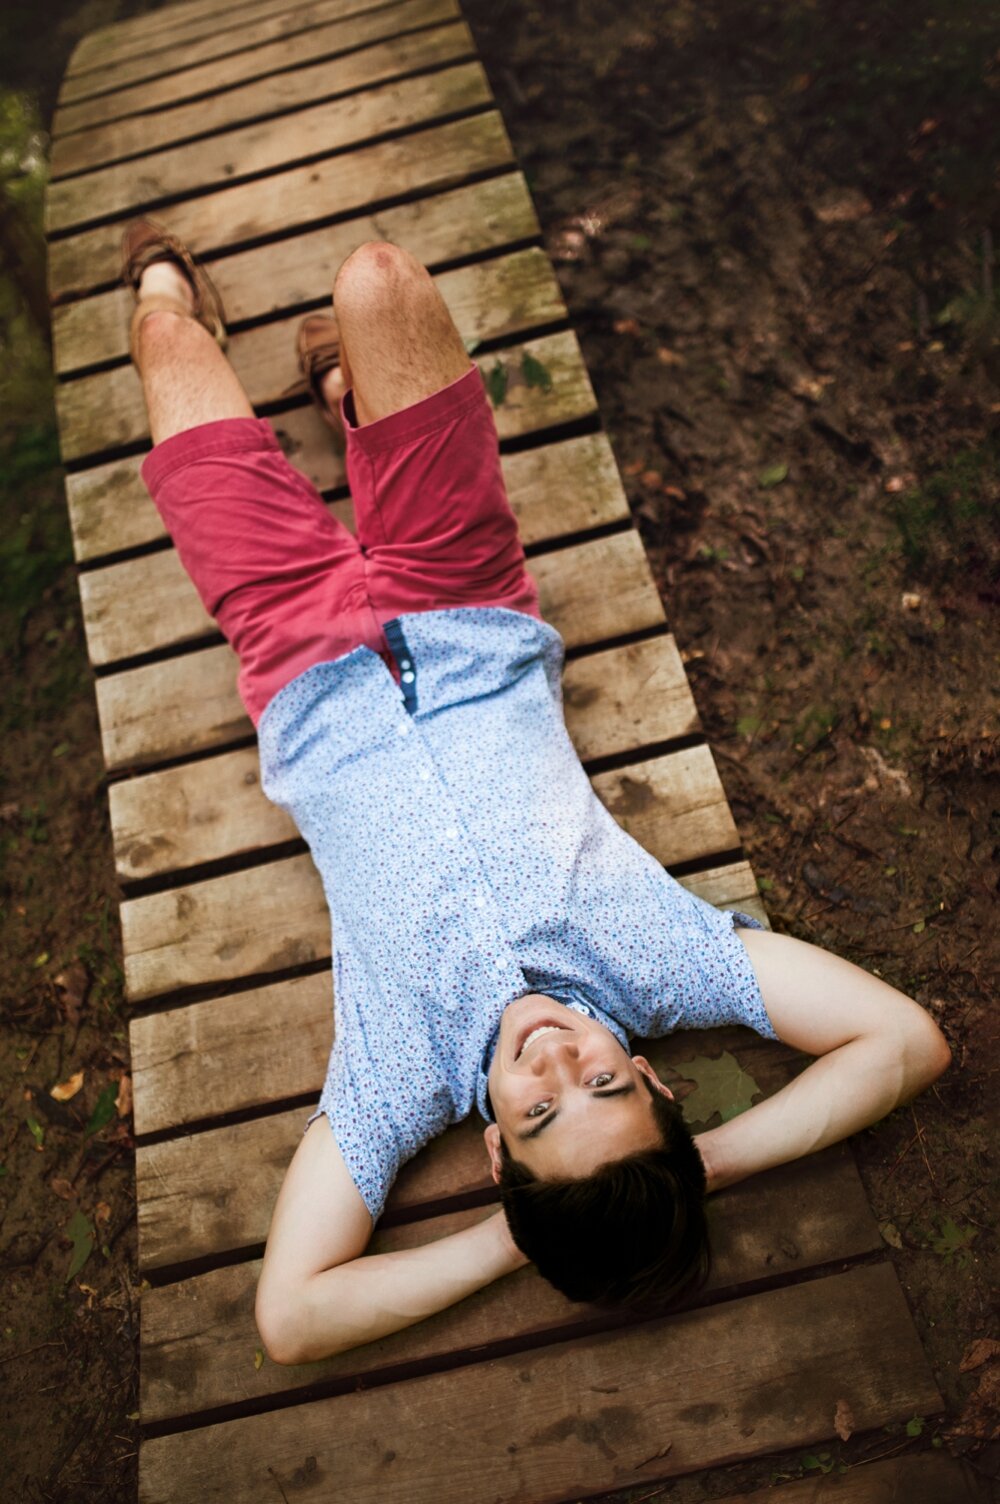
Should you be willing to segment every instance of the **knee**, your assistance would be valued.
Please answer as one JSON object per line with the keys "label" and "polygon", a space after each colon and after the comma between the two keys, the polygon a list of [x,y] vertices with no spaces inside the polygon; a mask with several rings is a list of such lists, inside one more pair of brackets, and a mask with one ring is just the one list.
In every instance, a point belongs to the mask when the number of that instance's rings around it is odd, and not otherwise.
{"label": "knee", "polygon": [[368,241],[356,248],[341,265],[334,283],[333,296],[335,309],[342,313],[345,303],[354,302],[369,306],[373,300],[387,294],[397,296],[409,285],[416,286],[430,281],[429,275],[421,263],[408,251],[391,243],[382,241]]}
{"label": "knee", "polygon": [[301,1322],[294,1294],[286,1290],[275,1289],[263,1280],[258,1284],[255,1306],[256,1324],[266,1352],[271,1361],[279,1365],[293,1365],[307,1361],[301,1334]]}

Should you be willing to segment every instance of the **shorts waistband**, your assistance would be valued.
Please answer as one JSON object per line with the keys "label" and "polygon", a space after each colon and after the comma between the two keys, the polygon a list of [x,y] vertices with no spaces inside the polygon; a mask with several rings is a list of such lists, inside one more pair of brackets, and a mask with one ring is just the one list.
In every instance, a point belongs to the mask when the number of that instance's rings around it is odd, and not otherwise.
{"label": "shorts waistband", "polygon": [[358,426],[354,412],[353,389],[348,389],[341,398],[340,409],[348,444],[369,456],[393,448],[403,443],[412,441],[453,421],[466,411],[481,406],[485,399],[485,391],[478,367],[473,363],[467,372],[449,384],[416,403],[368,424]]}
{"label": "shorts waistband", "polygon": [[244,452],[281,451],[275,432],[267,420],[252,418],[233,418],[217,420],[188,429],[157,444],[146,457],[141,467],[142,480],[152,494],[176,471],[199,460]]}

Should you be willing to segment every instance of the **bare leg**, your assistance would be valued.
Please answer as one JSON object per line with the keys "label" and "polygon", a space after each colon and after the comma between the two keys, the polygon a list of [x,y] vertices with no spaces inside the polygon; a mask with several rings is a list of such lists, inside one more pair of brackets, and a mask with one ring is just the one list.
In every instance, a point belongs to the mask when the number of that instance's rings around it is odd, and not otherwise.
{"label": "bare leg", "polygon": [[343,262],[334,285],[334,306],[341,339],[341,369],[329,372],[323,382],[324,398],[335,409],[342,391],[352,385],[358,424],[370,423],[415,403],[460,378],[471,368],[470,358],[442,298],[428,272],[408,251],[388,243],[368,242],[359,247]]}
{"label": "bare leg", "polygon": [[[160,310],[145,317],[139,332],[139,366],[154,444],[191,428],[220,419],[254,417],[253,409],[232,367],[211,334],[192,319]],[[163,293],[192,305],[191,286],[173,263],[165,262],[152,264],[142,275],[139,297]]]}

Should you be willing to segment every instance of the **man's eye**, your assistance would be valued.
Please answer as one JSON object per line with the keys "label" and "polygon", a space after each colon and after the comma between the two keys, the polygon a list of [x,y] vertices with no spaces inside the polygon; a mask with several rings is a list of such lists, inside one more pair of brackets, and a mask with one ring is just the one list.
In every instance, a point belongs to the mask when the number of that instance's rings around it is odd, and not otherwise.
{"label": "man's eye", "polygon": [[527,1115],[530,1118],[536,1118],[541,1116],[550,1109],[551,1103],[547,1101],[535,1104],[528,1112]]}
{"label": "man's eye", "polygon": [[600,1087],[608,1085],[614,1078],[613,1072],[604,1072],[593,1078],[589,1084],[593,1087]]}

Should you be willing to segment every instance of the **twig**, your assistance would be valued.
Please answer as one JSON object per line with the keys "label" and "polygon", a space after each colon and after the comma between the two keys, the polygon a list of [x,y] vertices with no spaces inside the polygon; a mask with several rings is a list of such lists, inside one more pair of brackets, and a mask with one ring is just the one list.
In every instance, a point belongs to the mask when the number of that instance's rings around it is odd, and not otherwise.
{"label": "twig", "polygon": [[915,1134],[899,1154],[886,1175],[885,1182],[887,1182],[895,1172],[901,1162],[912,1147],[918,1140],[920,1134]]}
{"label": "twig", "polygon": [[919,1142],[922,1156],[930,1179],[935,1191],[938,1191],[938,1186],[929,1162],[924,1144],[924,1140],[923,1131],[918,1122],[916,1116],[915,1109],[911,1103],[911,1111]]}
{"label": "twig", "polygon": [[26,1356],[48,1347],[65,1345],[57,1339],[36,1345],[20,1352],[0,1356],[0,1363],[4,1363],[8,1361],[12,1361]]}

